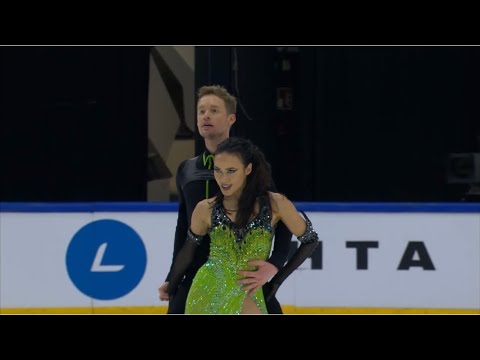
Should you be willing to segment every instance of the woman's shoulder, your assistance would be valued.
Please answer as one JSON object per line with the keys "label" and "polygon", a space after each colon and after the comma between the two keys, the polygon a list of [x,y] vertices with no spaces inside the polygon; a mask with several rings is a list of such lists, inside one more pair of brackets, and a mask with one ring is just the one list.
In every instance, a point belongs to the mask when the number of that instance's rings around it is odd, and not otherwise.
{"label": "woman's shoulder", "polygon": [[[200,222],[206,226],[210,226],[210,220],[214,203],[209,199],[205,199],[198,202],[192,215],[192,224],[195,222],[199,223]],[[202,232],[203,234],[203,229]]]}
{"label": "woman's shoulder", "polygon": [[281,203],[285,201],[289,201],[285,194],[281,194],[283,193],[273,192],[269,191],[268,194],[269,192],[270,199],[276,202]]}
{"label": "woman's shoulder", "polygon": [[287,203],[291,203],[291,201],[287,198],[285,194],[275,192],[271,192],[269,191],[268,193],[270,198],[270,202],[271,208],[274,213],[280,212],[280,211]]}
{"label": "woman's shoulder", "polygon": [[200,211],[201,210],[205,211],[206,210],[211,210],[213,207],[215,203],[215,197],[212,198],[201,200],[199,203],[198,202],[196,207],[198,207]]}

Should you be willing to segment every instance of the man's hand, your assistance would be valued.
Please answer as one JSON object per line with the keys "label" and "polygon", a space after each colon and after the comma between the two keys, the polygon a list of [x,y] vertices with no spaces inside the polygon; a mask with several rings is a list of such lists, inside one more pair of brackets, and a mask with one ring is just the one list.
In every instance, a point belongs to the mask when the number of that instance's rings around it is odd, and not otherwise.
{"label": "man's hand", "polygon": [[279,270],[272,264],[266,261],[259,260],[249,261],[249,265],[257,266],[257,270],[253,271],[244,271],[246,270],[239,271],[239,275],[245,277],[237,282],[240,284],[244,284],[243,289],[244,291],[248,291],[247,295],[251,295],[271,279]]}
{"label": "man's hand", "polygon": [[159,297],[161,301],[167,301],[169,300],[168,289],[169,282],[165,282],[160,286],[159,291]]}

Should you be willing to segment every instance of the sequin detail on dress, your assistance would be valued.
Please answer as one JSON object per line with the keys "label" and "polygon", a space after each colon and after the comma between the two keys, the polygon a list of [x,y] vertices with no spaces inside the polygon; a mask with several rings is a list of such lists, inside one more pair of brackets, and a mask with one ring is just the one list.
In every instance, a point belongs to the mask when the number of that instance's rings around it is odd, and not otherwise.
{"label": "sequin detail on dress", "polygon": [[[254,270],[253,266],[247,265],[250,260],[268,260],[272,244],[273,233],[270,210],[265,201],[260,201],[261,207],[258,215],[242,228],[238,227],[226,214],[224,209],[221,205],[215,204],[212,210],[212,225],[209,232],[210,236],[210,253],[208,261],[200,268],[194,279],[187,299],[186,314],[237,314],[241,313],[246,293],[237,282],[242,277],[238,274],[238,270]],[[262,288],[253,293],[252,298],[262,313],[267,314]]]}

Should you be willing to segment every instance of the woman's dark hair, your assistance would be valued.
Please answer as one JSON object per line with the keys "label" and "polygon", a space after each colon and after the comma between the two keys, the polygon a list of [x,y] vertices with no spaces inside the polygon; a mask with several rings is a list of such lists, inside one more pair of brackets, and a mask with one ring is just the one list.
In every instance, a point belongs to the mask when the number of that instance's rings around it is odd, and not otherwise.
{"label": "woman's dark hair", "polygon": [[[269,207],[271,207],[270,198],[268,195],[268,190],[271,185],[271,166],[266,160],[262,151],[249,140],[237,137],[231,137],[218,144],[215,154],[226,153],[239,156],[245,167],[252,162],[252,172],[247,176],[246,185],[239,200],[239,206],[236,218],[236,224],[242,227],[246,225],[254,212],[255,203],[258,197],[264,197]],[[223,204],[224,196],[220,190],[215,198],[215,203]]]}

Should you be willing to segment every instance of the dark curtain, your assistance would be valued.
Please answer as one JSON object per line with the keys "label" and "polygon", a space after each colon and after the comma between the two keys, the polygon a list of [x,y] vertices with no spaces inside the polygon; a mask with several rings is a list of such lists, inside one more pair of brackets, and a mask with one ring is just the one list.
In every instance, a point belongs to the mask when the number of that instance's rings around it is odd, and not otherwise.
{"label": "dark curtain", "polygon": [[[478,100],[480,96],[479,47],[380,47],[299,47],[297,51],[288,52],[285,48],[269,47],[200,47],[196,53],[196,86],[220,83],[239,97],[242,105],[238,110],[238,121],[232,134],[248,137],[264,149],[273,167],[274,178],[280,191],[297,201],[458,201],[467,189],[466,185],[446,184],[448,153],[480,152],[478,141],[480,134]],[[292,109],[278,110],[279,88],[292,88]],[[286,58],[290,66],[289,71],[281,71],[281,65]],[[197,136],[197,151],[203,150],[203,141]]]}
{"label": "dark curtain", "polygon": [[1,49],[2,103],[1,137],[2,147],[2,201],[146,201],[147,110],[149,47],[60,47],[5,47]]}
{"label": "dark curtain", "polygon": [[465,187],[446,184],[446,162],[448,153],[477,151],[475,141],[479,134],[478,121],[479,109],[476,105],[479,94],[478,49],[453,47],[351,47],[316,48],[316,69],[317,89],[312,99],[315,103],[316,111],[312,132],[318,135],[318,140],[313,144],[313,153],[318,156],[312,181],[316,184],[312,199],[331,201],[443,201],[458,200]]}

